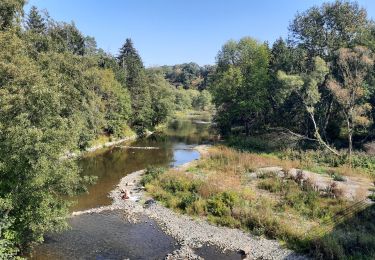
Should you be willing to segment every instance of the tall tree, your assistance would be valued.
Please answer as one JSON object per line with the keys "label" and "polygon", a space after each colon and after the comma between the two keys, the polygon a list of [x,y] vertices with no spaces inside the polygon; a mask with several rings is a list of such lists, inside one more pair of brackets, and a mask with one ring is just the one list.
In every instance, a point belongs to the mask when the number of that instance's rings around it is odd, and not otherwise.
{"label": "tall tree", "polygon": [[360,7],[357,2],[352,2],[344,0],[337,0],[332,3],[324,3],[321,7],[315,6],[302,13],[298,13],[290,25],[289,29],[291,33],[291,37],[290,40],[306,49],[311,60],[316,56],[331,60],[333,55],[336,50],[342,47],[350,47],[355,45],[363,32],[363,30],[368,24],[367,14],[365,9]]}
{"label": "tall tree", "polygon": [[67,23],[63,23],[53,22],[48,30],[48,33],[51,38],[52,42],[51,46],[54,51],[63,52],[68,51],[74,54],[80,55],[84,55],[85,47],[85,39],[81,32],[77,28],[74,23],[69,24]]}
{"label": "tall tree", "polygon": [[125,43],[120,50],[119,56],[117,57],[119,65],[122,67],[125,74],[126,80],[125,79],[126,85],[131,95],[132,105],[132,122],[135,127],[141,132],[151,125],[151,120],[152,112],[151,105],[151,101],[150,90],[146,80],[145,72],[144,68],[143,63],[137,51],[134,47],[131,39],[126,39]]}
{"label": "tall tree", "polygon": [[48,231],[57,231],[66,226],[66,217],[68,213],[68,202],[63,199],[62,195],[70,195],[81,186],[81,179],[75,162],[70,160],[60,160],[61,155],[65,152],[74,144],[75,128],[71,127],[77,117],[72,115],[64,118],[62,111],[62,100],[58,85],[45,78],[37,63],[26,55],[27,51],[26,45],[13,31],[0,32],[0,60],[0,82],[1,87],[0,94],[0,158],[0,219],[8,221],[7,229],[0,232],[0,241],[5,239],[22,249],[26,246],[43,240],[43,234]]}
{"label": "tall tree", "polygon": [[267,45],[250,38],[243,38],[238,42],[230,41],[224,45],[217,57],[217,73],[210,87],[213,96],[213,100],[218,110],[217,119],[223,133],[230,131],[230,125],[235,125],[244,127],[246,134],[250,133],[251,128],[258,127],[262,125],[264,117],[264,113],[267,109],[268,104],[267,95],[267,87],[269,80],[268,68],[269,60],[269,51]]}
{"label": "tall tree", "polygon": [[328,87],[341,107],[346,121],[348,139],[349,147],[348,151],[350,158],[352,157],[353,143],[352,139],[355,128],[359,126],[367,126],[371,123],[367,116],[371,108],[371,104],[367,103],[365,98],[366,94],[365,80],[368,74],[373,67],[374,63],[374,57],[370,50],[361,46],[357,46],[352,49],[344,48],[338,49],[335,61],[338,71],[336,79],[331,79],[328,84]]}
{"label": "tall tree", "polygon": [[44,18],[41,16],[37,8],[38,7],[32,6],[28,15],[27,22],[26,20],[27,28],[27,29],[33,31],[31,32],[42,34],[46,32],[47,28]]}
{"label": "tall tree", "polygon": [[[297,75],[287,75],[285,72],[281,71],[278,72],[278,76],[279,80],[285,84],[290,91],[290,93],[294,92],[300,97],[302,101],[306,111],[313,125],[314,131],[314,139],[307,137],[305,138],[308,139],[315,140],[326,148],[334,154],[338,155],[338,152],[323,140],[317,123],[316,114],[316,106],[321,98],[321,94],[319,91],[319,86],[325,79],[329,71],[328,67],[324,60],[318,57],[314,58],[314,68],[311,72]],[[303,135],[296,134],[301,137]]]}

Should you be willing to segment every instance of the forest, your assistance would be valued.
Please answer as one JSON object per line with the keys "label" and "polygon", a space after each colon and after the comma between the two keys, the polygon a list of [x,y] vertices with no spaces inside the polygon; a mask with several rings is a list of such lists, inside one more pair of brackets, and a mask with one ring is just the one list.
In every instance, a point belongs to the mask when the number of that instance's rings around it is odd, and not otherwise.
{"label": "forest", "polygon": [[[249,37],[227,41],[218,52],[215,65],[201,66],[193,62],[168,66],[146,67],[131,38],[125,39],[116,56],[98,48],[94,37],[85,35],[74,24],[56,21],[45,11],[32,7],[29,13],[24,13],[25,0],[0,0],[0,234],[0,259],[11,259],[25,253],[30,247],[43,242],[45,233],[66,230],[70,203],[64,198],[86,190],[87,185],[95,182],[95,178],[81,175],[76,161],[63,159],[68,152],[83,151],[104,137],[114,140],[133,135],[143,136],[164,124],[176,113],[191,110],[212,112],[216,129],[227,145],[243,151],[274,153],[280,157],[302,161],[309,160],[332,167],[341,167],[374,178],[375,158],[372,153],[375,149],[375,23],[367,17],[366,10],[355,2],[336,1],[316,6],[295,15],[289,26],[289,35],[286,39],[280,38],[271,45]],[[215,196],[216,201],[207,203],[223,203]],[[163,186],[155,181],[154,186]],[[221,221],[222,225],[233,225]]]}

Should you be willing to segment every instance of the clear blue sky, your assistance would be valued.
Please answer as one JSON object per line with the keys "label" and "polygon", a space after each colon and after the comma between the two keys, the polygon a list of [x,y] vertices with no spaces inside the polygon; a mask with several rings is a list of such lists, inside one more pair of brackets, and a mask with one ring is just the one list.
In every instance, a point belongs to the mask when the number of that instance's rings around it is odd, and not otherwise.
{"label": "clear blue sky", "polygon": [[[262,41],[267,41],[271,43],[280,36],[286,37],[288,33],[287,27],[297,11],[303,11],[314,5],[320,5],[325,0],[29,0],[26,11],[33,5],[41,9],[47,9],[54,20],[69,22],[74,21],[79,29],[86,35],[95,36],[98,46],[116,55],[126,38],[131,37],[144,62],[148,66],[155,65],[174,64],[193,61],[201,65],[214,63],[217,52],[228,39],[239,39],[244,36],[250,36]],[[375,18],[375,0],[358,0],[359,4],[366,8],[370,18]]]}

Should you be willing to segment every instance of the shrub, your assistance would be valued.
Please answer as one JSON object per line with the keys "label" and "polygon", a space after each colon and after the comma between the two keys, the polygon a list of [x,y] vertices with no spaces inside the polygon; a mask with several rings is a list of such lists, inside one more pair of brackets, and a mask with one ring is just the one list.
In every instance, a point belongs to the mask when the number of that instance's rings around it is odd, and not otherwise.
{"label": "shrub", "polygon": [[183,210],[185,210],[198,199],[198,197],[196,193],[186,192],[179,194],[179,196],[181,199],[180,203],[178,205],[179,208]]}
{"label": "shrub", "polygon": [[201,216],[207,215],[207,204],[205,200],[199,198],[199,199],[194,201],[194,202],[190,204],[186,211],[187,211],[188,214],[196,215]]}
{"label": "shrub", "polygon": [[208,200],[207,203],[207,211],[214,216],[221,217],[225,216],[229,216],[231,212],[230,208],[221,200],[220,196],[215,196],[215,197]]}
{"label": "shrub", "polygon": [[142,186],[143,185],[144,186],[152,181],[165,172],[165,169],[163,168],[155,168],[151,167],[147,169],[140,182]]}

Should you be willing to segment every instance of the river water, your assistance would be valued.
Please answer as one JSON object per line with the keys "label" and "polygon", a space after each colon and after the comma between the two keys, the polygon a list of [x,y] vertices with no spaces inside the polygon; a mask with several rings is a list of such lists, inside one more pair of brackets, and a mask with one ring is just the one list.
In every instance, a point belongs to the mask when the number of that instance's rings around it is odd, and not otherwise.
{"label": "river water", "polygon": [[[55,234],[48,234],[45,238],[45,242],[34,249],[31,259],[49,260],[54,259],[141,259],[163,259],[166,255],[179,247],[178,242],[163,232],[154,221],[146,218],[138,224],[128,223],[121,210],[90,214],[86,214],[74,217],[69,220],[71,228],[63,233]],[[152,135],[145,139],[123,144],[123,146],[150,147],[155,147],[159,149],[128,149],[117,146],[95,152],[78,159],[84,175],[93,175],[98,176],[97,183],[88,188],[88,193],[73,198],[76,203],[71,210],[76,211],[84,210],[112,204],[107,194],[119,183],[121,178],[130,173],[151,166],[174,167],[199,158],[198,152],[189,148],[199,144],[205,143],[213,139],[208,124],[195,123],[191,120],[176,120],[170,122],[163,134]],[[238,255],[234,253],[223,254],[211,247],[205,246],[200,249],[199,255],[207,259],[239,259]]]}

